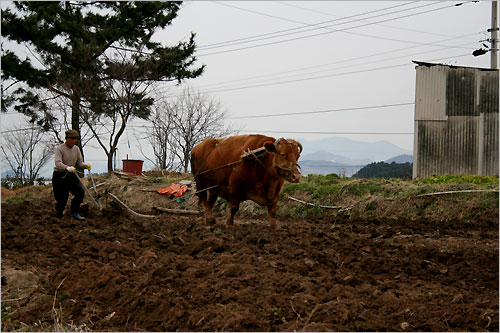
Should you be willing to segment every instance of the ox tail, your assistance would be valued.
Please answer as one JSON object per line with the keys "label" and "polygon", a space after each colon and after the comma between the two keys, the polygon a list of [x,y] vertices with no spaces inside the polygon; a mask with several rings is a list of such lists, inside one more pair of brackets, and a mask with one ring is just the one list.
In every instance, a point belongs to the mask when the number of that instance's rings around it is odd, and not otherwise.
{"label": "ox tail", "polygon": [[199,158],[197,158],[196,154],[192,151],[191,150],[190,155],[191,173],[195,179],[196,181],[196,179],[201,167],[202,166],[197,164],[202,160]]}

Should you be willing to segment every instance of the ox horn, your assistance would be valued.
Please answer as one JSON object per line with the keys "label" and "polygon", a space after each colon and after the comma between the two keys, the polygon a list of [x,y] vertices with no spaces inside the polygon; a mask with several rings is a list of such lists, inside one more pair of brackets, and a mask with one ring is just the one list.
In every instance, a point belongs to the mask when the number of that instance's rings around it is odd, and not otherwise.
{"label": "ox horn", "polygon": [[274,145],[276,148],[278,146],[280,142],[283,138],[278,138],[280,139],[276,139]]}
{"label": "ox horn", "polygon": [[299,153],[302,153],[303,147],[301,143],[295,140],[291,139],[289,141],[297,145],[299,149]]}
{"label": "ox horn", "polygon": [[297,144],[297,145],[299,149],[299,153],[302,153],[303,147],[301,143],[295,140],[291,139],[288,140],[283,138],[280,138],[275,140],[274,146],[277,147],[282,140],[284,140],[289,143],[291,142],[292,143]]}
{"label": "ox horn", "polygon": [[301,143],[297,141],[296,142],[298,146],[300,151],[298,152],[302,153],[303,147]]}

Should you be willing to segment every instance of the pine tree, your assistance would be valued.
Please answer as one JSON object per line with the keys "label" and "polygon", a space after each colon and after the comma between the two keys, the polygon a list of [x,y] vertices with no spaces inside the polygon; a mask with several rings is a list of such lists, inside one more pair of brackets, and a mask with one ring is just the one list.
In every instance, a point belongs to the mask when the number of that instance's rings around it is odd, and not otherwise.
{"label": "pine tree", "polygon": [[[50,113],[48,102],[40,98],[38,92],[43,90],[68,100],[71,106],[71,128],[80,132],[81,127],[80,118],[82,108],[86,108],[97,114],[110,111],[107,107],[114,104],[104,82],[116,72],[110,67],[118,65],[112,56],[114,50],[128,51],[133,55],[135,62],[134,75],[127,79],[162,81],[174,80],[181,81],[187,78],[193,78],[202,74],[204,67],[192,68],[196,59],[194,55],[195,48],[194,33],[187,42],[180,42],[176,45],[168,47],[152,40],[154,33],[170,25],[177,14],[182,2],[127,2],[117,1],[109,2],[63,1],[14,2],[13,6],[2,11],[2,38],[10,44],[26,45],[33,56],[22,59],[14,52],[15,48],[2,44],[2,112],[9,106],[20,112],[31,117],[32,122],[49,129],[58,116]],[[138,108],[140,117],[147,118],[149,114],[144,108]],[[145,100],[136,102],[149,104],[148,96],[142,96]]]}

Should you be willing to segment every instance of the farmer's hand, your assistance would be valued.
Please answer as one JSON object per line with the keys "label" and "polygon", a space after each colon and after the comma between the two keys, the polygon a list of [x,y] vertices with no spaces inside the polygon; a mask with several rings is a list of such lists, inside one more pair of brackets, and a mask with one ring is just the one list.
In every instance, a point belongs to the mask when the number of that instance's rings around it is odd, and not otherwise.
{"label": "farmer's hand", "polygon": [[76,172],[76,168],[74,167],[69,166],[69,167],[66,168],[67,172],[75,173]]}
{"label": "farmer's hand", "polygon": [[85,163],[84,168],[89,170],[90,172],[91,168],[91,165],[90,164],[86,164]]}

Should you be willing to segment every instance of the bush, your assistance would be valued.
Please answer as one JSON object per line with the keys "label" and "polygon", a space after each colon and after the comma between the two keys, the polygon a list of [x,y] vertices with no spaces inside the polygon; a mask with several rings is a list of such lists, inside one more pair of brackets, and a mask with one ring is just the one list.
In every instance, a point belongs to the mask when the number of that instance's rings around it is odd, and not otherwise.
{"label": "bush", "polygon": [[1,185],[6,188],[14,190],[24,186],[23,185],[21,179],[19,179],[19,178],[7,175],[8,176],[3,177],[1,181]]}
{"label": "bush", "polygon": [[40,177],[35,180],[36,181],[31,181],[27,180],[23,182],[22,179],[18,178],[19,177],[12,176],[6,175],[8,176],[3,177],[1,181],[1,186],[2,186],[9,189],[15,190],[24,187],[34,185],[43,185],[48,181],[44,177]]}

